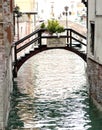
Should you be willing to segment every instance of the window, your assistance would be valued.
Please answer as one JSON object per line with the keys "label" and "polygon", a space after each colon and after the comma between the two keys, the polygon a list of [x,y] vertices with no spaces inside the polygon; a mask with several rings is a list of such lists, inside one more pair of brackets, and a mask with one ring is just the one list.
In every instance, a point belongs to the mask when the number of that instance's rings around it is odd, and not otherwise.
{"label": "window", "polygon": [[91,22],[90,25],[91,30],[90,28],[91,35],[90,40],[90,49],[92,54],[94,55],[94,38],[95,30],[95,26],[94,22]]}

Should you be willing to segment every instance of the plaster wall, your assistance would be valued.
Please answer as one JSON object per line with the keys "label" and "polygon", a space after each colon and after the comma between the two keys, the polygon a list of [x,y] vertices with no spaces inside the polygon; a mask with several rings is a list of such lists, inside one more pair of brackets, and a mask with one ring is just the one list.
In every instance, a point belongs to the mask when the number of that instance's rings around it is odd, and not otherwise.
{"label": "plaster wall", "polygon": [[[102,110],[102,11],[101,4],[98,3],[102,3],[102,0],[89,0],[88,3],[88,39],[87,56],[87,71],[89,83],[90,89],[90,94],[94,102],[99,109]],[[94,39],[92,42],[91,39],[92,34],[91,29],[91,22],[94,26],[94,30],[93,35],[94,35]],[[91,48],[91,44],[94,44],[93,52],[92,54]]]}
{"label": "plaster wall", "polygon": [[36,10],[34,10],[35,8],[35,0],[15,0],[15,6],[19,6],[20,7],[20,11],[23,12],[32,12]]}
{"label": "plaster wall", "polygon": [[[97,3],[97,0],[95,1],[90,0],[89,2],[88,0],[88,57],[94,60],[100,64],[102,64],[102,15],[99,15],[95,12],[97,12],[97,5],[96,7]],[[91,50],[90,47],[90,43],[91,31],[90,24],[93,23],[94,23],[95,27],[94,38],[94,55],[92,54],[90,50]]]}

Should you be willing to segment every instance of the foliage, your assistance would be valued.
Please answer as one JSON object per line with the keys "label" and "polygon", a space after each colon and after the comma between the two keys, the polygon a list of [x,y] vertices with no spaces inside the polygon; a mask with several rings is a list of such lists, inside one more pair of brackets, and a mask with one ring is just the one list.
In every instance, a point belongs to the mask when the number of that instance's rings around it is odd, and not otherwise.
{"label": "foliage", "polygon": [[44,28],[51,34],[55,33],[59,33],[64,32],[64,27],[60,25],[58,21],[56,20],[48,20],[47,26],[46,27],[44,23],[42,23],[40,27],[43,28]]}
{"label": "foliage", "polygon": [[43,22],[40,27],[42,28],[42,29],[46,27],[44,22]]}
{"label": "foliage", "polygon": [[20,12],[20,8],[21,7],[17,6],[15,7],[13,12],[15,13],[17,17],[21,17],[22,16],[22,12]]}

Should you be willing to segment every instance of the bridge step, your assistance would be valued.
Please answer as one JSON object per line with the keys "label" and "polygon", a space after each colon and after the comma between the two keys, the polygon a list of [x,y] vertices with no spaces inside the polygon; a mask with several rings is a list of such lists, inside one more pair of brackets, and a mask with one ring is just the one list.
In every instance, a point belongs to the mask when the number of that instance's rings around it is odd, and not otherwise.
{"label": "bridge step", "polygon": [[80,53],[85,54],[87,53],[84,51],[80,51]]}
{"label": "bridge step", "polygon": [[78,44],[72,44],[72,47],[81,53],[86,53],[85,47],[84,49],[83,47],[80,43]]}
{"label": "bridge step", "polygon": [[78,47],[81,48],[83,46],[79,43],[75,44],[77,43],[72,43],[73,48],[74,47]]}
{"label": "bridge step", "polygon": [[26,57],[28,57],[28,56],[32,54],[30,53],[34,53],[32,52],[39,50],[38,46],[37,48],[34,48],[30,50],[29,51],[24,53],[24,55],[20,56],[18,59],[18,61],[20,61]]}
{"label": "bridge step", "polygon": [[[30,54],[35,52],[33,51],[39,51],[39,48],[34,48],[28,51],[29,52],[24,53],[24,55],[18,58],[18,61],[20,61],[26,57],[29,57],[27,56],[32,55]],[[73,48],[81,53],[86,54],[85,50],[81,50],[81,48],[78,44],[78,46],[75,45],[75,46],[76,47],[72,46]]]}

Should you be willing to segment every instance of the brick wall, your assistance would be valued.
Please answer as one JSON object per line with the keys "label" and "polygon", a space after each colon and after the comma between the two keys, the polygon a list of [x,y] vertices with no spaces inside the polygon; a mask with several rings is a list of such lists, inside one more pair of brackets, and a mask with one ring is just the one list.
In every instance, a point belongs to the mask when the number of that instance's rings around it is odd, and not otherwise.
{"label": "brick wall", "polygon": [[8,114],[10,107],[9,103],[10,99],[10,93],[12,90],[12,73],[11,69],[12,71],[11,60],[11,45],[13,37],[13,25],[12,4],[12,0],[0,0],[0,130],[4,130],[7,123]]}

